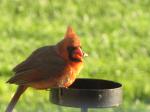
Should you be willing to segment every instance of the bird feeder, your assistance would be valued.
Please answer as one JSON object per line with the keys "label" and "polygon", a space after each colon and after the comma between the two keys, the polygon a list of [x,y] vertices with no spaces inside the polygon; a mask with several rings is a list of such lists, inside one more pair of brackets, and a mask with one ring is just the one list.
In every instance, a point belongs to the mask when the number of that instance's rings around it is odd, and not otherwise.
{"label": "bird feeder", "polygon": [[78,78],[80,79],[76,79],[74,83],[68,88],[52,88],[50,94],[50,101],[53,103],[58,105],[72,107],[76,107],[81,108],[81,112],[87,112],[88,110],[88,108],[99,108],[114,107],[119,106],[122,102],[122,85],[119,83],[107,80],[97,79],[86,79]]}

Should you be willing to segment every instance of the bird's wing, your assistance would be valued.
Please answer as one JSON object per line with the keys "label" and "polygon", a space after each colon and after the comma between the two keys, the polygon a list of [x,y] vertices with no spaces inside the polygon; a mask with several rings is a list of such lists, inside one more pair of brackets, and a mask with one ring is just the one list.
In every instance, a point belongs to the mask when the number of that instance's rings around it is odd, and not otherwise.
{"label": "bird's wing", "polygon": [[27,85],[31,83],[41,82],[42,81],[50,79],[49,80],[51,79],[52,81],[58,78],[60,78],[58,77],[63,75],[61,74],[64,74],[66,70],[65,71],[64,66],[60,65],[58,66],[60,67],[55,66],[51,66],[49,69],[45,69],[45,68],[46,67],[42,66],[38,68],[32,69],[22,72],[21,72],[18,74],[14,76],[10,79],[9,78],[8,83],[12,83],[20,85]]}
{"label": "bird's wing", "polygon": [[18,73],[26,71],[33,68],[37,67],[42,63],[44,62],[42,61],[46,61],[45,57],[48,58],[45,56],[50,55],[50,57],[54,57],[55,56],[52,56],[56,54],[53,49],[54,49],[54,46],[45,46],[43,47],[42,47],[34,51],[26,60],[19,64],[14,68],[13,67],[13,72],[14,70],[15,74],[19,74]]}
{"label": "bird's wing", "polygon": [[17,66],[13,69],[16,74],[11,78],[7,81],[8,83],[23,84],[28,84],[28,83],[40,81],[45,80],[48,78],[50,78],[55,77],[63,72],[66,64],[63,59],[62,59],[59,57],[54,49],[54,46],[47,46],[39,49],[32,53],[32,55],[23,62]]}

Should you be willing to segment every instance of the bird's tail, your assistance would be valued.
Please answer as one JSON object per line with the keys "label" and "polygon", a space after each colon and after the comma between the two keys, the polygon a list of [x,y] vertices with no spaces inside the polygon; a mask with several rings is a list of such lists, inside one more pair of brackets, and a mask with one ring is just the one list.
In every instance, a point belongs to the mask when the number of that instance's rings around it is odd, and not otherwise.
{"label": "bird's tail", "polygon": [[21,95],[27,88],[26,86],[20,85],[22,86],[18,86],[17,90],[10,102],[8,106],[7,107],[6,111],[4,112],[12,112],[14,107],[19,99]]}

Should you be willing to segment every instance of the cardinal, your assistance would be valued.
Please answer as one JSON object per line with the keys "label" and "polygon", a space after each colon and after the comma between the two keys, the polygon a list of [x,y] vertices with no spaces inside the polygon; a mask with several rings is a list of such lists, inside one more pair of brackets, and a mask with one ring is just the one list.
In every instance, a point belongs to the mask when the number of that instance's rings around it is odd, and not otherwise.
{"label": "cardinal", "polygon": [[67,31],[65,35],[64,39],[63,39],[55,45],[41,47],[36,50],[24,61],[16,66],[13,70],[15,74],[15,75],[8,80],[7,83],[14,84],[18,85],[18,87],[6,110],[6,112],[12,112],[14,107],[22,94],[23,94],[28,87],[31,87],[37,89],[43,89],[64,87],[66,88],[70,86],[75,80],[77,75],[80,71],[83,65],[83,57],[87,56],[87,54],[83,52],[82,48],[81,47],[80,39],[76,33],[75,33],[71,27],[68,27]]}

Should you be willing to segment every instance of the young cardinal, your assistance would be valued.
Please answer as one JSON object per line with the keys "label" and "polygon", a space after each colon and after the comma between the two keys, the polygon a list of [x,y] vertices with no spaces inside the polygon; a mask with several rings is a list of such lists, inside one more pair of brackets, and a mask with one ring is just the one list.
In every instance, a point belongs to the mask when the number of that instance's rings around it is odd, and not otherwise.
{"label": "young cardinal", "polygon": [[16,74],[6,82],[19,85],[18,86],[18,88],[16,92],[8,106],[6,110],[6,112],[12,112],[13,109],[19,98],[24,91],[29,87],[30,87],[38,89],[44,89],[58,87],[67,87],[71,85],[75,80],[76,76],[80,71],[82,67],[83,63],[83,58],[86,54],[82,51],[81,46],[80,39],[72,29],[71,27],[68,27],[65,37],[65,38],[55,45],[42,47],[36,50],[24,61],[15,67],[13,70]]}

